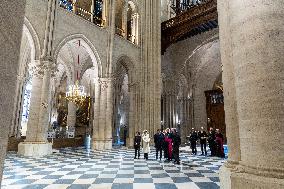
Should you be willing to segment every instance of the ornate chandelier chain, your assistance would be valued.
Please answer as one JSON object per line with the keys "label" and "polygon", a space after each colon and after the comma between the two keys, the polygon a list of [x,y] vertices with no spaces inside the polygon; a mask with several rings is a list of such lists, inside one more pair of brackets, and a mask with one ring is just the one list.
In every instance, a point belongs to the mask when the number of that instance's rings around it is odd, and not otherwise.
{"label": "ornate chandelier chain", "polygon": [[[76,79],[77,79],[74,85],[69,85],[67,89],[66,95],[66,99],[69,101],[73,102],[78,105],[80,105],[85,101],[87,97],[84,86],[80,85],[79,82],[79,73],[77,69],[76,75]],[[80,65],[80,58],[78,53],[78,60],[77,58],[78,68]],[[80,39],[78,42],[80,49]]]}

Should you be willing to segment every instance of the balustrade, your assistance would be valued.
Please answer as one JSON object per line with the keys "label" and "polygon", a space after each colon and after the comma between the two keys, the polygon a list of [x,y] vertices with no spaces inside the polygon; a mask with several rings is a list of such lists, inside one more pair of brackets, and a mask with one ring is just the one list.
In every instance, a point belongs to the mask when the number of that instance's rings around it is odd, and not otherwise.
{"label": "balustrade", "polygon": [[198,6],[209,1],[210,0],[172,0],[171,3],[171,7],[176,14],[177,15],[185,11],[186,11],[195,6]]}
{"label": "balustrade", "polygon": [[167,47],[174,43],[187,37],[190,37],[209,30],[217,27],[218,25],[217,0],[173,0],[172,9],[176,12],[176,16],[162,23],[161,27],[162,33],[162,53],[164,53]]}
{"label": "balustrade", "polygon": [[[102,7],[98,7],[92,12],[86,10],[76,5],[73,0],[59,0],[59,6],[63,8],[70,12],[72,12],[81,17],[95,24],[100,27],[104,27],[105,25],[105,20],[100,16],[102,13]],[[97,6],[102,6],[101,0],[99,3],[96,3]]]}

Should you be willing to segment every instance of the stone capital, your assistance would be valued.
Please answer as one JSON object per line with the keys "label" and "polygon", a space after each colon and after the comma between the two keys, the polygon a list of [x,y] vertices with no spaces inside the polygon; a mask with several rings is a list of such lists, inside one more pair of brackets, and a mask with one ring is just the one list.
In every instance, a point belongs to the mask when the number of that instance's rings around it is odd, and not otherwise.
{"label": "stone capital", "polygon": [[33,76],[40,77],[38,78],[43,78],[43,76],[46,71],[50,71],[52,76],[54,76],[54,74],[56,71],[56,64],[55,66],[54,62],[48,61],[36,61],[32,64],[31,64],[29,68]]}
{"label": "stone capital", "polygon": [[106,90],[108,87],[112,87],[113,82],[113,78],[100,78],[99,77],[98,82],[101,87],[102,91]]}

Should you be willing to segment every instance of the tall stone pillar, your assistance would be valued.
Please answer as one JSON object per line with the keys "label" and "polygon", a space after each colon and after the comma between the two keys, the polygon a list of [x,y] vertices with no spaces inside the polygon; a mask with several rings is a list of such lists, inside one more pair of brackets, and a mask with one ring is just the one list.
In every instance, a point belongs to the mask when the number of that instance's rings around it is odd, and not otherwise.
{"label": "tall stone pillar", "polygon": [[94,112],[93,138],[93,149],[99,150],[110,149],[112,148],[112,127],[113,103],[113,97],[112,80],[108,78],[100,78],[98,87],[96,87],[95,105]]}
{"label": "tall stone pillar", "polygon": [[122,26],[121,30],[122,29],[124,33],[123,34],[124,38],[127,39],[127,21],[128,5],[128,0],[124,0],[123,4],[124,6],[122,14]]}
{"label": "tall stone pillar", "polygon": [[132,35],[131,40],[133,43],[138,44],[139,42],[139,26],[138,28],[139,24],[139,14],[137,13],[133,13],[135,14],[131,15],[132,23],[131,22],[132,28],[131,27],[132,32],[131,30]]}
{"label": "tall stone pillar", "polygon": [[136,127],[136,123],[135,114],[137,114],[136,110],[135,112],[135,107],[137,106],[135,96],[136,98],[136,85],[129,84],[129,99],[130,103],[129,112],[129,122],[128,129],[129,127],[128,133],[128,137],[127,146],[129,147],[133,147],[134,143],[134,140],[135,132],[138,130],[134,127]]}
{"label": "tall stone pillar", "polygon": [[100,146],[98,141],[100,140],[100,136],[99,135],[100,131],[99,122],[99,116],[100,108],[99,110],[100,104],[100,88],[98,83],[95,83],[95,96],[94,105],[93,103],[94,109],[93,108],[94,113],[93,128],[93,138],[92,136],[93,143],[92,148],[95,149],[99,149],[99,145]]}
{"label": "tall stone pillar", "polygon": [[140,91],[141,103],[138,105],[142,107],[140,112],[141,116],[141,130],[148,129],[150,134],[153,135],[160,126],[161,117],[160,113],[161,93],[161,51],[160,53],[161,45],[161,36],[160,29],[161,25],[160,16],[160,1],[154,0],[143,0],[141,4],[141,23],[141,27],[143,35],[141,37],[142,51],[141,49],[142,60],[140,72]]}
{"label": "tall stone pillar", "polygon": [[8,138],[8,134],[10,130],[10,126],[13,115],[13,107],[15,96],[16,85],[17,75],[17,71],[19,66],[20,44],[24,19],[25,9],[25,0],[21,1],[1,0],[0,7],[0,42],[1,46],[0,51],[0,58],[1,62],[0,67],[0,80],[1,84],[0,99],[1,104],[0,107],[0,147],[0,184],[1,186],[3,167],[4,161],[6,153]]}
{"label": "tall stone pillar", "polygon": [[48,110],[49,102],[50,95],[51,89],[50,91],[51,70],[52,62],[48,61],[44,61],[35,66],[33,72],[33,76],[32,83],[33,85],[31,97],[30,113],[27,127],[27,131],[26,140],[18,145],[18,154],[28,156],[40,156],[47,155],[52,153],[52,144],[47,141],[47,133],[49,122],[49,114]]}
{"label": "tall stone pillar", "polygon": [[113,108],[113,83],[112,79],[107,79],[106,94],[106,110],[105,116],[106,114],[105,121],[106,119],[105,130],[105,139],[104,137],[105,143],[104,148],[107,149],[112,149],[112,128],[113,112],[112,114]]}
{"label": "tall stone pillar", "polygon": [[68,108],[67,123],[68,129],[73,128],[73,129],[75,128],[76,120],[76,110],[77,108],[75,103],[70,101],[68,103]]}
{"label": "tall stone pillar", "polygon": [[[221,187],[226,189],[243,188],[272,188],[277,189],[284,188],[284,142],[283,138],[284,112],[284,88],[283,81],[284,59],[283,55],[284,49],[284,34],[283,30],[284,2],[281,0],[266,2],[260,0],[248,1],[244,1],[238,0],[232,1],[218,0],[218,7],[220,22],[221,50],[222,60],[224,65],[225,83],[229,84],[228,80],[233,75],[229,72],[232,70],[234,74],[235,88],[235,94],[231,95],[234,90],[234,86],[225,89],[226,119],[229,123],[228,132],[229,136],[228,141],[232,149],[229,148],[229,163],[236,165],[231,167],[224,165],[221,171]],[[239,126],[240,157],[233,154],[238,152],[238,139],[234,139],[231,133],[238,129]],[[237,108],[237,122],[231,113],[234,113]],[[231,99],[231,109],[227,107],[230,103]],[[236,100],[236,104],[234,104],[234,96]],[[229,117],[227,119],[227,110]]]}
{"label": "tall stone pillar", "polygon": [[17,77],[16,92],[15,90],[16,94],[14,104],[14,110],[13,117],[10,130],[9,136],[20,136],[19,130],[20,131],[21,110],[22,106],[21,106],[23,101],[24,85],[24,76],[22,75],[18,75]]}

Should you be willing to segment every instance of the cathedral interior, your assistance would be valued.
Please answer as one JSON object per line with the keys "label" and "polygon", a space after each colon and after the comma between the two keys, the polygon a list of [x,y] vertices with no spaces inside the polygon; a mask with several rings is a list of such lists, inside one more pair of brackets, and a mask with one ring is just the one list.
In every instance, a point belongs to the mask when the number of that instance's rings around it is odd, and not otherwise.
{"label": "cathedral interior", "polygon": [[[0,144],[0,187],[6,189],[196,189],[284,189],[284,19],[284,0],[267,1],[261,0],[74,0],[0,0],[0,80],[1,84],[0,101]],[[155,135],[164,137],[171,140],[161,148],[162,159],[158,157],[159,142]],[[136,158],[137,146],[140,150],[141,158]],[[210,136],[214,136],[213,143],[209,141]],[[157,135],[157,130],[163,131]]]}

